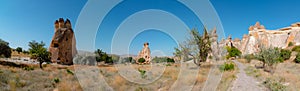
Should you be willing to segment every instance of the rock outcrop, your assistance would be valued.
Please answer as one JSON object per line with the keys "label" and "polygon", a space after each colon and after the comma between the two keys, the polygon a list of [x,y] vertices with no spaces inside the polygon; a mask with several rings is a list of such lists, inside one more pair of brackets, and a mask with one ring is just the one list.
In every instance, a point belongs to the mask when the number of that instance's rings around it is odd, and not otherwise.
{"label": "rock outcrop", "polygon": [[63,18],[59,18],[61,19],[55,21],[55,28],[54,32],[55,32],[49,47],[49,51],[51,52],[52,56],[51,55],[51,60],[53,63],[57,63],[62,64],[69,65],[73,64],[73,58],[77,53],[75,38],[75,37],[71,24],[70,20],[67,19],[65,22]]}
{"label": "rock outcrop", "polygon": [[[144,43],[143,48],[139,53],[137,57],[135,58],[136,62],[136,63],[141,64],[150,64],[151,60],[151,54],[150,56],[151,52],[149,47],[149,43],[145,42],[147,43]],[[146,61],[142,63],[138,62],[138,58],[139,60],[140,58],[144,58],[145,60]]]}
{"label": "rock outcrop", "polygon": [[231,38],[226,40],[226,44],[231,44],[240,50],[244,54],[254,54],[260,51],[260,47],[273,47],[284,48],[288,47],[288,43],[292,43],[296,45],[300,45],[300,23],[295,23],[288,27],[283,28],[275,30],[269,30],[265,29],[265,27],[258,22],[255,22],[257,23],[254,26],[250,26],[249,29],[249,33],[248,35],[244,35],[242,40],[236,39],[235,39],[232,43]]}

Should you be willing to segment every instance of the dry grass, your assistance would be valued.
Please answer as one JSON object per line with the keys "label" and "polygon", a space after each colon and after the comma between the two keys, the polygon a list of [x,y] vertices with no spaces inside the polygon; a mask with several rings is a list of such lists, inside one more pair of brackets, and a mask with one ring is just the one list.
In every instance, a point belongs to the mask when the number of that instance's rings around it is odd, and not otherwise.
{"label": "dry grass", "polygon": [[[163,73],[159,79],[154,81],[154,82],[147,84],[148,85],[139,84],[132,82],[128,81],[120,75],[118,74],[118,70],[113,66],[99,67],[101,71],[100,71],[105,78],[106,81],[113,89],[118,91],[118,90],[145,91],[153,91],[160,90],[164,91],[169,90],[174,83],[178,78],[178,77],[180,70],[180,64],[171,64],[171,66],[166,66],[166,67],[163,72]],[[198,73],[194,87],[194,89],[201,89],[203,86],[206,80],[211,66],[208,63],[205,64],[204,63]],[[149,65],[138,65],[132,64],[134,65],[130,65],[134,68],[134,70],[142,69],[147,71],[153,68]],[[195,81],[190,81],[191,78],[186,78],[187,82],[193,82]],[[193,75],[191,74],[184,74],[187,75]]]}
{"label": "dry grass", "polygon": [[[60,91],[80,91],[82,90],[75,76],[67,73],[68,72],[64,69],[57,69],[55,66],[49,65],[44,69],[46,70],[41,70],[38,66],[34,65],[29,65],[35,68],[34,69],[34,70],[27,71],[22,68],[5,66],[0,65],[1,70],[0,75],[0,89],[3,91],[29,91],[27,90],[34,91],[51,91],[55,89],[57,89]],[[52,80],[55,78],[59,78],[60,82],[56,83]],[[71,66],[67,68],[72,68],[72,66]]]}
{"label": "dry grass", "polygon": [[[48,65],[44,65],[44,70],[41,70],[38,65],[27,65],[34,68],[34,70],[30,70],[28,71],[18,67],[12,67],[0,65],[0,89],[4,91],[8,91],[8,90],[12,91],[16,90],[17,91],[28,91],[26,90],[35,91],[53,91],[51,90],[60,91],[81,91],[82,89],[75,75],[72,75],[65,70],[68,69],[74,72],[74,66],[51,65],[47,64]],[[153,91],[159,90],[164,91],[169,90],[174,83],[178,78],[179,73],[181,65],[179,64],[171,64],[170,66],[166,66],[162,74],[158,79],[153,82],[146,85],[134,83],[129,81],[123,77],[118,73],[118,69],[113,66],[99,66],[100,72],[103,76],[108,85],[112,87],[113,89],[118,91],[122,90],[139,91]],[[207,79],[208,74],[211,67],[210,63],[204,63],[201,67],[198,73],[194,86],[193,90],[196,91],[203,88],[204,84]],[[148,71],[148,70],[153,69],[151,65],[137,65],[133,65],[134,70],[141,69]],[[227,77],[231,79],[233,72],[225,72],[222,80],[225,79],[224,84],[229,84]],[[190,78],[186,78],[186,82],[195,82]],[[59,82],[55,82],[54,79],[59,79]],[[185,75],[189,76],[193,74],[186,74]],[[152,73],[156,76],[158,74]]]}
{"label": "dry grass", "polygon": [[285,86],[286,86],[286,90],[291,91],[298,91],[300,88],[300,68],[300,64],[297,64],[293,62],[286,62],[280,63],[276,66],[275,73],[273,74],[269,74],[271,73],[266,72],[262,69],[260,68],[256,68],[255,65],[262,65],[256,60],[252,60],[251,63],[245,63],[245,65],[248,65],[248,69],[247,67],[245,70],[247,74],[248,75],[252,76],[256,78],[261,81],[266,81],[267,79],[271,79]]}
{"label": "dry grass", "polygon": [[222,78],[217,88],[217,91],[228,91],[229,88],[233,86],[232,85],[236,78],[236,74],[237,74],[239,70],[236,64],[233,66],[235,67],[234,70],[228,71],[224,71],[222,77]]}
{"label": "dry grass", "polygon": [[29,54],[25,54],[21,52],[19,53],[16,51],[12,51],[11,56],[14,57],[30,57],[30,55]]}

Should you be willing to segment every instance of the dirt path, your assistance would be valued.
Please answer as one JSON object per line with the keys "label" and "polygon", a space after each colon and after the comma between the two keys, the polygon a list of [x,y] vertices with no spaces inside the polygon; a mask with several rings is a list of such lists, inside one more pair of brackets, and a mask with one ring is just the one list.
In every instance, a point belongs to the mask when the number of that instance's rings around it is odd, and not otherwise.
{"label": "dirt path", "polygon": [[260,85],[260,82],[259,82],[255,79],[254,78],[247,75],[246,76],[246,72],[244,70],[246,67],[241,63],[235,60],[233,61],[236,65],[237,63],[237,65],[239,69],[239,73],[237,74],[237,78],[234,82],[232,88],[231,87],[230,91],[267,91],[269,90],[262,85]]}

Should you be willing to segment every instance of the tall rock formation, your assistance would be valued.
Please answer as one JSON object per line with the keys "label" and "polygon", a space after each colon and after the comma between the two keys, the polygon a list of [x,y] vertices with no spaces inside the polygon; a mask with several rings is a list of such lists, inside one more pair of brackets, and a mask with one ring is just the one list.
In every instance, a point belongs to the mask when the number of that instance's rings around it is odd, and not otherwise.
{"label": "tall rock formation", "polygon": [[51,51],[52,57],[51,55],[51,60],[53,63],[57,63],[62,64],[69,65],[73,64],[73,58],[77,53],[75,37],[71,24],[70,20],[67,19],[65,22],[63,18],[59,18],[59,20],[56,20],[54,24],[55,26],[54,34],[51,42],[49,48],[50,53]]}
{"label": "tall rock formation", "polygon": [[[149,47],[149,43],[147,41],[145,44],[144,42],[143,48],[139,53],[137,57],[136,58],[136,63],[141,64],[150,64],[151,60],[151,54],[150,56],[151,52]],[[145,62],[143,63],[139,63],[138,60],[139,59],[141,58],[144,58],[145,60]]]}
{"label": "tall rock formation", "polygon": [[288,27],[283,28],[275,30],[269,30],[265,29],[265,27],[258,22],[253,26],[250,26],[249,29],[249,33],[248,35],[244,35],[240,45],[236,45],[242,52],[244,54],[254,54],[260,51],[260,47],[273,47],[284,48],[288,47],[288,43],[292,43],[296,45],[300,45],[300,23],[295,23]]}
{"label": "tall rock formation", "polygon": [[211,56],[216,60],[219,60],[221,58],[220,53],[221,53],[218,41],[218,37],[216,28],[214,28],[212,32],[211,30],[210,37],[210,39],[211,43],[212,53],[208,54]]}

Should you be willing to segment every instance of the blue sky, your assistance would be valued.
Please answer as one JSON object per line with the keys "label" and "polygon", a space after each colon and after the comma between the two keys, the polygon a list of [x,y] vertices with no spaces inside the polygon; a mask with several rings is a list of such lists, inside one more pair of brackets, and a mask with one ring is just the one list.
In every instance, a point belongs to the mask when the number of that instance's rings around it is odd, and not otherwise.
{"label": "blue sky", "polygon": [[[48,47],[54,33],[54,28],[53,24],[55,20],[61,17],[70,19],[74,28],[78,17],[87,0],[51,0],[47,1],[33,0],[2,0],[0,3],[0,38],[9,42],[11,47],[15,48],[19,46],[28,49],[28,44],[31,40],[44,41]],[[300,21],[300,12],[298,12],[300,1],[298,0],[292,0],[288,1],[284,0],[210,0],[215,9],[218,14],[223,26],[226,37],[230,34],[235,38],[241,38],[243,34],[248,34],[248,26],[255,24],[256,21],[260,21],[267,29],[275,29],[288,26],[293,23]],[[189,9],[171,0],[154,0],[150,1],[128,0],[126,2],[119,4],[119,6],[114,8],[105,18],[99,27],[95,43],[95,48],[99,48],[109,53],[111,48],[110,41],[114,32],[123,21],[123,20],[139,11],[147,9],[154,9],[166,11],[173,14],[187,25],[188,28],[197,27],[201,32],[202,30],[201,23]],[[161,50],[167,55],[172,55],[173,50],[172,49],[177,46],[176,43],[172,37],[158,29],[145,29],[146,31],[139,34],[133,39],[129,47],[130,50],[130,54],[136,54],[142,47],[141,43],[150,42],[150,46],[151,50]],[[174,29],[172,31],[180,33],[185,30],[178,28],[179,30]],[[166,26],[176,28],[179,26]],[[119,45],[123,47],[127,45]],[[126,31],[131,32],[131,29]],[[209,29],[213,29],[210,26]],[[123,52],[118,54],[124,54]]]}

